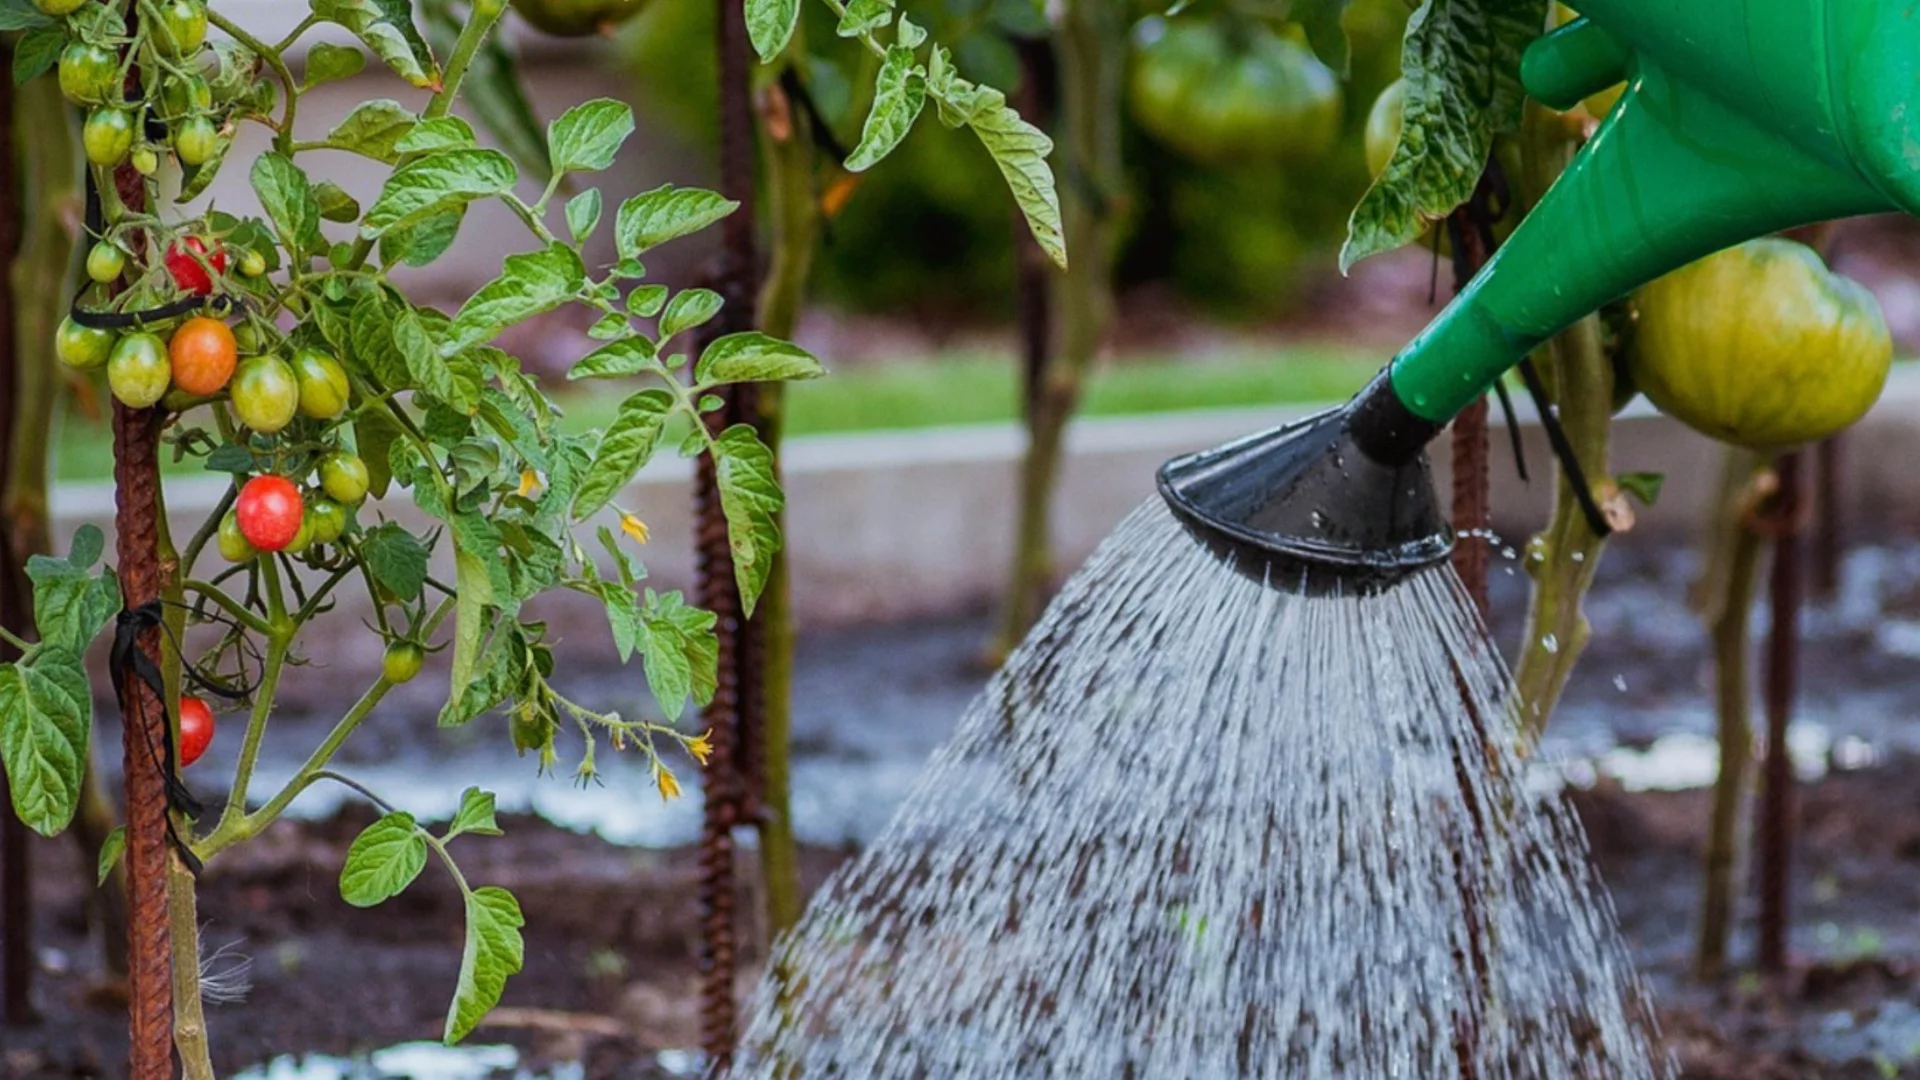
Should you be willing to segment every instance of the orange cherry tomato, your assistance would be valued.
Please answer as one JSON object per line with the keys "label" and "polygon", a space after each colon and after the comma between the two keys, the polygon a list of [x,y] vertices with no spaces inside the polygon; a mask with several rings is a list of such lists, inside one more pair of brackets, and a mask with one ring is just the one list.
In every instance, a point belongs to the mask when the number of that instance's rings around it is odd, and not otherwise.
{"label": "orange cherry tomato", "polygon": [[176,330],[168,344],[173,385],[195,395],[211,395],[226,387],[234,373],[237,361],[237,344],[231,329],[223,322],[212,317],[199,316],[188,319]]}

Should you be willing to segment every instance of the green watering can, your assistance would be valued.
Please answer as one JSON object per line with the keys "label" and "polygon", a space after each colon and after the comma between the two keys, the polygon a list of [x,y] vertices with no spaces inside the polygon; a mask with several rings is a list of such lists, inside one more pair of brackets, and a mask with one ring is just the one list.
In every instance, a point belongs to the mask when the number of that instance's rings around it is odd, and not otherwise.
{"label": "green watering can", "polygon": [[1159,472],[1159,490],[1189,531],[1248,575],[1277,587],[1308,593],[1377,591],[1448,555],[1453,539],[1438,506],[1424,449],[1446,424],[1540,344],[1603,305],[1689,262],[1750,239],[1814,222],[1897,209],[1920,216],[1920,4],[1912,0],[1584,0],[1584,17],[1537,40],[1525,55],[1521,75],[1530,94],[1557,109],[1625,80],[1623,96],[1570,166],[1468,288],[1348,405],[1317,417],[1167,463]]}

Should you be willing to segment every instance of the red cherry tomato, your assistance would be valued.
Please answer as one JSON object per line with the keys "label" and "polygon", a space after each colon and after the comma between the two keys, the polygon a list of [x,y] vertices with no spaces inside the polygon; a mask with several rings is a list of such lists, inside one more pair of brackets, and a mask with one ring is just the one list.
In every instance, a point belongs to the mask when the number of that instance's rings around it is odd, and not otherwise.
{"label": "red cherry tomato", "polygon": [[299,532],[304,516],[304,504],[299,488],[284,476],[266,475],[254,477],[242,487],[235,504],[235,515],[238,528],[247,541],[260,551],[275,552],[286,549]]}
{"label": "red cherry tomato", "polygon": [[182,697],[179,708],[180,746],[180,765],[184,767],[193,765],[209,747],[215,732],[215,721],[210,707],[201,699],[193,697]]}
{"label": "red cherry tomato", "polygon": [[214,271],[224,273],[227,266],[227,255],[223,248],[215,248],[210,252],[205,242],[198,236],[187,236],[182,243],[178,241],[169,247],[165,255],[165,265],[175,285],[183,291],[197,295],[208,295],[213,289],[212,277],[196,256],[203,258]]}

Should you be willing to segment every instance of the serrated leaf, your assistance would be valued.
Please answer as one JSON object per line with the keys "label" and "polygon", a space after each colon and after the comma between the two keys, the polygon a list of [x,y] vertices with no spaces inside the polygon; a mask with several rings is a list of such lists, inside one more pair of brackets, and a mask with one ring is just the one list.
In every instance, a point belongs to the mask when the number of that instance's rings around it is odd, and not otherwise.
{"label": "serrated leaf", "polygon": [[349,223],[357,220],[362,212],[358,201],[336,183],[329,180],[323,180],[313,185],[312,193],[322,219],[338,223]]}
{"label": "serrated leaf", "polygon": [[395,143],[395,149],[403,154],[426,153],[455,149],[464,149],[476,146],[474,130],[465,120],[455,116],[444,116],[419,122]]}
{"label": "serrated leaf", "polygon": [[911,49],[896,44],[889,48],[876,82],[875,96],[859,142],[844,165],[851,172],[861,172],[880,161],[893,151],[911,130],[924,106],[926,94],[925,71],[919,66]]}
{"label": "serrated leaf", "polygon": [[374,906],[401,893],[415,880],[424,868],[428,852],[427,844],[412,814],[394,811],[377,820],[358,835],[349,847],[340,875],[339,885],[342,898],[351,905],[364,908]]}
{"label": "serrated leaf", "polygon": [[44,24],[29,29],[13,47],[12,76],[16,85],[20,85],[52,69],[66,44],[66,34],[58,25]]}
{"label": "serrated leaf", "polygon": [[477,787],[469,787],[463,792],[459,807],[444,839],[450,840],[459,835],[468,834],[498,836],[503,834],[497,823],[495,815],[495,796]]}
{"label": "serrated leaf", "polygon": [[417,221],[438,211],[510,190],[518,178],[513,162],[498,150],[474,149],[438,153],[403,166],[388,179],[374,205],[368,211],[361,229],[362,235],[373,239],[390,229]]}
{"label": "serrated leaf", "polygon": [[397,74],[416,87],[438,89],[439,70],[412,24],[408,0],[400,0],[396,3],[380,3],[375,0],[311,0],[311,9],[318,18],[345,26]]}
{"label": "serrated leaf", "polygon": [[380,250],[383,263],[388,266],[398,262],[409,266],[422,267],[431,264],[451,247],[464,221],[468,205],[463,203],[428,215],[410,224],[389,230],[380,240]]}
{"label": "serrated leaf", "polygon": [[631,107],[612,99],[602,98],[585,102],[570,109],[548,127],[548,145],[551,164],[554,169],[572,172],[602,170],[611,166],[619,149],[636,128]]}
{"label": "serrated leaf", "polygon": [[1547,0],[1425,0],[1408,21],[1402,59],[1406,93],[1400,139],[1388,163],[1354,210],[1339,263],[1343,273],[1359,260],[1407,244],[1471,196],[1488,159],[1495,135],[1518,125],[1525,96],[1518,72],[1523,51],[1544,28]]}
{"label": "serrated leaf", "polygon": [[669,291],[665,285],[649,284],[636,287],[628,294],[626,302],[627,309],[632,313],[643,318],[651,318],[661,312],[667,299]]}
{"label": "serrated leaf", "polygon": [[745,332],[723,336],[708,344],[694,368],[695,383],[703,387],[729,383],[796,380],[815,378],[826,374],[817,359],[799,346],[759,332]]}
{"label": "serrated leaf", "polygon": [[265,211],[286,244],[294,251],[313,251],[320,243],[320,209],[306,173],[290,159],[269,151],[256,159],[250,174],[251,183]]}
{"label": "serrated leaf", "polygon": [[627,377],[657,368],[657,347],[654,342],[642,336],[632,336],[609,344],[594,351],[573,366],[566,375],[568,379]]}
{"label": "serrated leaf", "polygon": [[96,869],[96,886],[104,886],[122,855],[125,847],[125,826],[116,826],[103,841],[97,858]]}
{"label": "serrated leaf", "polygon": [[52,18],[41,12],[28,0],[4,0],[0,5],[0,31],[10,32],[54,25]]}
{"label": "serrated leaf", "polygon": [[837,35],[844,38],[853,38],[872,33],[884,28],[891,23],[894,12],[893,0],[850,0],[840,18],[836,28]]}
{"label": "serrated leaf", "polygon": [[448,355],[491,339],[507,327],[566,303],[585,285],[586,271],[577,250],[556,242],[541,252],[511,254],[505,259],[501,276],[484,286],[463,305],[454,320],[441,351]]}
{"label": "serrated leaf", "polygon": [[91,697],[86,671],[78,654],[59,645],[44,645],[30,664],[0,664],[0,765],[4,765],[15,814],[33,830],[45,836],[55,836],[69,825],[77,808],[87,760],[91,723]]}
{"label": "serrated leaf", "polygon": [[390,164],[398,161],[397,142],[419,122],[414,114],[393,100],[377,99],[357,105],[327,136],[326,144],[335,149],[348,151]]}
{"label": "serrated leaf", "polygon": [[737,424],[722,432],[712,450],[716,483],[728,529],[728,540],[744,614],[751,616],[771,570],[781,539],[776,519],[784,504],[784,494],[778,486],[773,455],[750,425]]}
{"label": "serrated leaf", "polygon": [[229,443],[217,448],[208,455],[202,466],[208,471],[232,474],[247,474],[256,470],[256,456],[245,446]]}
{"label": "serrated leaf", "polygon": [[746,0],[746,21],[750,41],[762,62],[770,62],[787,46],[797,26],[800,12],[800,0]]}
{"label": "serrated leaf", "polygon": [[461,413],[471,413],[475,402],[470,386],[458,377],[433,340],[417,312],[410,308],[404,308],[395,316],[392,326],[392,337],[394,345],[404,359],[411,380],[416,387]]}
{"label": "serrated leaf", "polygon": [[366,55],[357,48],[319,41],[308,50],[303,78],[302,89],[309,89],[320,84],[352,78],[363,70],[366,64]]}
{"label": "serrated leaf", "polygon": [[602,216],[603,200],[599,188],[589,188],[569,199],[565,207],[565,215],[570,235],[576,244],[584,242],[595,230]]}
{"label": "serrated leaf", "polygon": [[507,625],[494,634],[476,663],[473,677],[444,705],[437,722],[442,728],[466,724],[506,700],[519,682],[524,662],[524,643],[515,629]]}
{"label": "serrated leaf", "polygon": [[971,128],[993,158],[1023,214],[1037,243],[1056,265],[1065,268],[1068,258],[1053,173],[1046,160],[1054,147],[1050,139],[1005,104],[1004,95],[990,87],[974,87],[954,77],[949,84],[950,94],[940,100],[953,111],[953,118]]}
{"label": "serrated leaf", "polygon": [[[527,176],[543,184],[549,179],[543,126],[528,100],[511,41],[512,35],[494,32],[473,55],[459,94],[463,105],[499,147],[509,154]],[[441,5],[431,5],[426,12],[436,45],[444,52],[452,51],[463,27],[461,14]]]}
{"label": "serrated leaf", "polygon": [[355,303],[349,322],[353,357],[386,389],[396,391],[413,388],[414,383],[405,358],[395,343],[393,333],[394,305],[387,301],[384,292],[372,291]]}
{"label": "serrated leaf", "polygon": [[707,322],[719,312],[724,302],[718,293],[705,289],[688,289],[676,294],[666,306],[661,318],[659,332],[662,340]]}
{"label": "serrated leaf", "polygon": [[711,701],[717,682],[718,643],[714,631],[716,620],[714,613],[686,605],[679,591],[660,595],[648,590],[639,621],[639,650],[642,654],[649,688],[670,722],[682,715],[689,697],[700,707]]}
{"label": "serrated leaf", "polygon": [[367,569],[375,581],[404,603],[419,599],[428,574],[429,552],[418,538],[399,525],[389,522],[368,530],[360,540],[361,556]]}
{"label": "serrated leaf", "polygon": [[443,1041],[453,1045],[469,1034],[498,1002],[508,977],[521,970],[524,960],[524,945],[520,930],[525,921],[516,899],[503,888],[485,886],[466,895],[467,936],[455,997],[447,1018]]}
{"label": "serrated leaf", "polygon": [[575,498],[574,514],[577,519],[584,519],[602,508],[633,479],[651,458],[667,420],[674,408],[674,400],[670,392],[655,388],[638,392],[623,401],[615,418],[604,434]]}
{"label": "serrated leaf", "polygon": [[617,249],[621,258],[632,258],[662,243],[697,232],[726,217],[739,207],[737,203],[706,189],[680,188],[668,184],[626,200],[618,210],[615,224]]}
{"label": "serrated leaf", "polygon": [[109,572],[91,570],[103,552],[104,539],[98,527],[88,524],[77,529],[68,558],[30,555],[25,570],[33,586],[34,623],[43,643],[78,654],[83,652],[122,605],[117,579]]}
{"label": "serrated leaf", "polygon": [[587,332],[590,338],[597,341],[610,341],[627,336],[631,328],[627,318],[618,313],[609,313],[602,316],[591,325]]}

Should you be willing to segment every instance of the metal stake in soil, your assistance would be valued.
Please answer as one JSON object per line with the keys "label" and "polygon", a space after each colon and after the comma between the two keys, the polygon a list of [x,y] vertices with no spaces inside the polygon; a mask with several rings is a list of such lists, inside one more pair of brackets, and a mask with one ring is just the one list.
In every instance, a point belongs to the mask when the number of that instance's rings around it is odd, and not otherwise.
{"label": "metal stake in soil", "polygon": [[1795,780],[1786,739],[1797,682],[1799,617],[1804,592],[1801,547],[1803,454],[1785,454],[1774,466],[1779,479],[1774,520],[1778,523],[1770,581],[1770,620],[1764,693],[1767,724],[1767,749],[1762,781],[1757,843],[1760,885],[1758,964],[1763,971],[1783,972],[1787,965],[1787,940],[1790,921],[1790,871],[1794,828]]}

